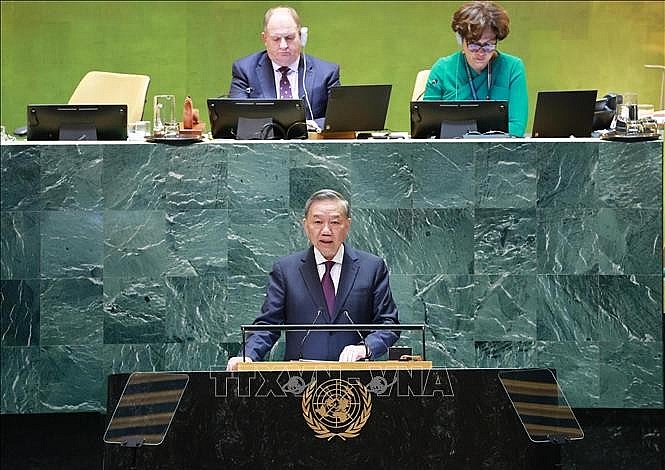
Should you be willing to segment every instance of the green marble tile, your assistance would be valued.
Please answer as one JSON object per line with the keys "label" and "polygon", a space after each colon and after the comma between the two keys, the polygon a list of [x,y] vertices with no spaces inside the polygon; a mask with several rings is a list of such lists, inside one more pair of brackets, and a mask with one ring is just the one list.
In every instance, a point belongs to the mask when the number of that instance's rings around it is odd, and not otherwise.
{"label": "green marble tile", "polygon": [[473,213],[469,209],[360,209],[354,212],[354,221],[349,237],[352,244],[358,248],[385,258],[389,267],[393,272],[401,274],[435,274],[439,273],[460,274],[473,273]]}
{"label": "green marble tile", "polygon": [[434,367],[461,368],[472,368],[476,367],[475,349],[474,340],[463,338],[456,339],[451,339],[431,341],[427,341],[427,352],[426,359],[432,361]]}
{"label": "green marble tile", "polygon": [[165,191],[169,211],[181,211],[187,209],[225,209],[228,205],[227,170],[228,151],[222,147],[210,145],[211,146],[194,146],[172,147],[169,152],[170,160],[170,170],[166,177]]}
{"label": "green marble tile", "polygon": [[229,198],[230,197],[229,207],[232,211],[255,209],[260,210],[283,210],[289,207],[289,149],[276,144],[261,143],[248,145],[234,144],[233,153],[229,155],[227,171]]}
{"label": "green marble tile", "polygon": [[598,164],[598,142],[572,142],[540,143],[537,148],[538,156],[538,181],[537,185],[538,207],[542,208],[563,207],[598,207],[599,202],[595,196],[594,172]]}
{"label": "green marble tile", "polygon": [[391,273],[400,274],[413,274],[413,262],[407,253],[412,237],[412,230],[410,225],[412,220],[412,211],[405,209],[352,209],[352,221],[348,239],[349,243],[355,248],[372,253],[385,259]]}
{"label": "green marble tile", "polygon": [[598,242],[597,210],[589,209],[561,209],[549,208],[537,210],[538,225],[536,234],[538,270],[538,274],[589,274],[598,273],[600,266],[600,248]]}
{"label": "green marble tile", "polygon": [[138,144],[109,145],[104,147],[104,158],[102,174],[102,184],[105,209],[122,210],[150,210],[165,209],[167,204],[166,195],[166,183],[170,165],[169,146],[163,145]]}
{"label": "green marble tile", "polygon": [[475,346],[476,356],[475,367],[482,368],[526,368],[537,366],[537,351],[535,341],[476,341]]}
{"label": "green marble tile", "polygon": [[226,276],[222,273],[195,277],[166,277],[166,299],[167,307],[165,315],[165,323],[167,342],[186,343],[196,342],[197,343],[217,341],[222,342],[235,333],[228,331],[226,307],[227,297]]}
{"label": "green marble tile", "polygon": [[239,349],[238,343],[210,342],[189,342],[191,343],[168,344],[165,350],[166,365],[165,370],[182,371],[225,371],[229,356],[235,356]]}
{"label": "green marble tile", "polygon": [[[288,216],[289,220],[289,236],[288,244],[290,253],[307,249],[311,245],[304,231],[303,224],[303,220],[304,214],[302,209],[298,210],[289,210]],[[354,209],[352,206],[351,211],[352,220],[350,232],[353,232],[355,225],[353,221],[354,213]]]}
{"label": "green marble tile", "polygon": [[399,152],[406,153],[409,157],[407,163],[411,166],[400,170],[413,180],[411,189],[414,208],[465,208],[473,206],[475,198],[475,189],[476,183],[474,171],[474,160],[483,147],[470,141],[467,145],[461,146],[449,143],[439,142],[428,142],[417,146],[413,146],[406,143],[395,144]]}
{"label": "green marble tile", "polygon": [[40,159],[41,147],[29,145],[1,145],[0,150],[0,162],[2,170],[0,174],[0,207],[1,211],[16,210],[42,210],[42,203],[40,197],[40,178],[41,170]]}
{"label": "green marble tile", "polygon": [[662,343],[662,328],[663,324],[662,303],[662,277],[658,275],[643,276],[599,276],[599,284],[597,305],[599,309],[599,319],[595,332],[597,338],[603,341],[650,342]]}
{"label": "green marble tile", "polygon": [[481,274],[520,273],[537,273],[536,241],[537,221],[535,209],[475,209],[474,242],[474,274]]}
{"label": "green marble tile", "polygon": [[600,348],[597,343],[589,342],[585,343],[572,341],[538,341],[537,346],[537,366],[557,369],[556,377],[560,387],[571,407],[604,407],[605,405],[600,399]]}
{"label": "green marble tile", "polygon": [[368,209],[403,208],[412,208],[411,196],[414,184],[414,178],[408,156],[402,154],[408,152],[405,147],[397,144],[379,145],[362,145],[357,142],[344,146],[345,158],[351,184],[351,200],[356,206]]}
{"label": "green marble tile", "polygon": [[412,265],[411,273],[418,274],[470,274],[474,272],[473,223],[473,211],[469,209],[414,209],[411,222],[412,234],[406,254]]}
{"label": "green marble tile", "polygon": [[103,345],[74,345],[41,347],[38,368],[41,388],[39,393],[40,405],[36,412],[104,412],[106,408],[106,375],[103,370]]}
{"label": "green marble tile", "polygon": [[655,209],[599,209],[597,216],[597,243],[599,251],[599,262],[600,274],[662,274],[662,263],[661,256],[654,252],[657,246],[662,246],[662,211]]}
{"label": "green marble tile", "polygon": [[21,279],[38,278],[40,274],[41,248],[40,225],[40,213],[23,211],[1,211],[0,216],[0,279]]}
{"label": "green marble tile", "polygon": [[251,276],[241,275],[229,276],[227,280],[227,286],[228,298],[226,310],[227,315],[224,327],[228,337],[228,341],[241,342],[241,335],[240,326],[244,324],[251,324],[260,312],[265,296],[268,279],[268,275],[255,275]]}
{"label": "green marble tile", "polygon": [[85,211],[46,211],[41,213],[40,227],[41,231],[41,276],[45,278],[63,278],[84,277],[101,278],[104,246],[102,238],[104,231],[104,222],[102,213]]}
{"label": "green marble tile", "polygon": [[40,344],[40,280],[14,280],[0,281],[0,306],[1,318],[0,325],[2,334],[1,339],[1,347],[12,346],[31,346]]}
{"label": "green marble tile", "polygon": [[614,408],[663,408],[663,387],[662,383],[663,369],[663,346],[661,341],[657,342],[627,341],[619,340],[600,343],[600,399],[604,406]]}
{"label": "green marble tile", "polygon": [[0,350],[0,357],[2,366],[0,370],[0,388],[1,392],[0,405],[3,414],[8,413],[26,414],[37,412],[40,408],[40,401],[39,394],[42,387],[41,378],[39,372],[39,346],[23,347],[7,347],[3,346]]}
{"label": "green marble tile", "polygon": [[104,319],[103,298],[103,284],[98,280],[86,278],[76,279],[46,279],[41,281],[41,287],[40,302],[41,306],[40,325],[40,345],[60,345],[101,344],[103,340],[103,323]]}
{"label": "green marble tile", "polygon": [[533,284],[536,276],[512,275],[490,276],[477,275],[473,276],[472,304],[474,305],[473,338],[477,341],[509,341],[514,342],[535,341],[537,337],[537,317],[538,297],[537,286]]}
{"label": "green marble tile", "polygon": [[487,208],[535,208],[537,196],[537,165],[538,159],[535,146],[524,143],[498,143],[482,146],[482,150],[475,153],[475,170],[476,190],[475,199],[476,207]]}
{"label": "green marble tile", "polygon": [[[405,324],[424,324],[424,310],[412,300],[416,289],[414,276],[399,274],[390,274],[390,285],[393,298],[398,310],[398,318],[400,323]],[[422,336],[420,331],[402,331],[396,346],[402,345],[407,346],[414,344],[413,349],[415,354],[421,354],[422,345]]]}
{"label": "green marble tile", "polygon": [[352,190],[348,151],[347,153],[348,144],[327,144],[312,142],[298,144],[289,144],[289,208],[302,214],[306,202],[309,196],[318,190],[326,188],[333,189],[344,195],[354,208],[356,203],[362,205],[364,201],[355,197]]}
{"label": "green marble tile", "polygon": [[[634,142],[629,146],[619,142],[601,142],[599,146],[599,155],[597,167],[592,175],[595,185],[595,196],[600,202],[600,206],[611,207],[654,208],[662,208],[662,143],[652,142]],[[641,162],[636,166],[635,161]]]}
{"label": "green marble tile", "polygon": [[104,304],[105,308],[104,327],[104,344],[158,343],[167,341],[165,318],[166,314],[166,289],[163,279],[137,278],[126,279],[105,277],[104,284]]}
{"label": "green marble tile", "polygon": [[592,275],[540,275],[535,278],[537,285],[537,290],[534,294],[538,300],[537,317],[537,339],[547,341],[575,341],[581,344],[599,339],[599,320],[598,303],[599,297],[598,276]]}
{"label": "green marble tile", "polygon": [[211,273],[225,272],[227,268],[227,260],[228,246],[227,233],[229,216],[226,209],[205,209],[201,210],[186,210],[166,213],[166,241],[169,253],[169,266],[167,274],[173,276],[193,276]]}
{"label": "green marble tile", "polygon": [[104,275],[110,277],[126,277],[159,276],[167,272],[171,264],[165,236],[166,228],[165,213],[161,211],[104,211]]}
{"label": "green marble tile", "polygon": [[275,211],[268,209],[262,210],[248,209],[230,211],[230,221],[228,231],[228,268],[231,275],[245,274],[249,275],[268,274],[276,258],[289,254],[289,235],[291,222],[288,213],[285,209]]}
{"label": "green marble tile", "polygon": [[[2,311],[2,413],[104,410],[107,373],[175,369],[224,370],[228,355],[239,352],[240,325],[253,322],[263,303],[268,272],[277,258],[309,246],[301,225],[303,205],[313,191],[330,186],[350,196],[352,206],[351,245],[385,258],[391,273],[391,284],[402,322],[427,323],[427,356],[437,367],[555,367],[573,406],[662,407],[662,143],[571,142],[342,142],[310,141],[201,144],[183,147],[147,144],[2,146],[0,282]],[[420,348],[419,334],[405,334],[399,344]],[[282,359],[282,341],[274,348],[271,360]]]}
{"label": "green marble tile", "polygon": [[168,370],[175,370],[167,367],[166,344],[162,343],[156,344],[147,343],[143,344],[112,344],[103,346],[103,371],[106,376],[113,374],[124,373],[161,371]]}
{"label": "green marble tile", "polygon": [[99,211],[103,209],[102,176],[103,155],[104,147],[92,145],[64,145],[51,147],[50,151],[41,153],[41,174],[40,195],[43,209],[48,209],[94,210]]}
{"label": "green marble tile", "polygon": [[446,275],[441,274],[432,276],[413,276],[412,308],[414,317],[422,319],[428,327],[427,342],[444,343],[453,339],[471,339],[474,327],[473,294],[473,277],[468,275]]}

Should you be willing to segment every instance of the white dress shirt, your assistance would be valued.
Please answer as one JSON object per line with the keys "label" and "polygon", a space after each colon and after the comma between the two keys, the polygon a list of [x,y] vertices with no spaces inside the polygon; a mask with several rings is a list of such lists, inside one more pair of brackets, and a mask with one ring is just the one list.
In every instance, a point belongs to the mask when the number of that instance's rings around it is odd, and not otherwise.
{"label": "white dress shirt", "polygon": [[[298,76],[298,69],[300,57],[296,61],[288,66],[290,70],[288,71],[287,76],[289,80],[292,95],[292,99],[299,99]],[[278,69],[282,67],[273,62],[272,64],[273,66],[275,81],[276,92],[276,96],[279,100],[281,98],[280,93],[280,82],[282,74]]]}
{"label": "white dress shirt", "polygon": [[[344,245],[342,244],[335,255],[332,260],[336,263],[331,267],[331,276],[335,290],[335,295],[337,292],[341,272],[342,263],[344,252]],[[316,260],[319,278],[321,281],[326,269],[325,262],[327,261],[317,248],[314,247],[315,260]]]}

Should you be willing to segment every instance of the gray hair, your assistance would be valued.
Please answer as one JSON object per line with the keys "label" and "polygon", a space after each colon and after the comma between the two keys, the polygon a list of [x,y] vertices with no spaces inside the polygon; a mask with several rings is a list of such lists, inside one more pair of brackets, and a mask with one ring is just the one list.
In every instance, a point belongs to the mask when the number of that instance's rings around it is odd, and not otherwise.
{"label": "gray hair", "polygon": [[336,200],[341,202],[344,207],[346,213],[346,217],[350,219],[350,210],[351,210],[349,202],[338,192],[331,189],[322,189],[312,194],[307,200],[305,205],[304,216],[307,217],[310,208],[313,202],[323,200]]}

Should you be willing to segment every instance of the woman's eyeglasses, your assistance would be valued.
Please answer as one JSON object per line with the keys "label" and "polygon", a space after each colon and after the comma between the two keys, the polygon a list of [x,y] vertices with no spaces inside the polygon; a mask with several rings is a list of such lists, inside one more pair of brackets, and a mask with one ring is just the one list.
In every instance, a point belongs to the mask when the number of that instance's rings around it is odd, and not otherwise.
{"label": "woman's eyeglasses", "polygon": [[475,43],[467,43],[467,47],[470,52],[475,53],[481,51],[481,50],[486,53],[490,53],[496,50],[497,44],[495,43],[487,43],[483,44]]}

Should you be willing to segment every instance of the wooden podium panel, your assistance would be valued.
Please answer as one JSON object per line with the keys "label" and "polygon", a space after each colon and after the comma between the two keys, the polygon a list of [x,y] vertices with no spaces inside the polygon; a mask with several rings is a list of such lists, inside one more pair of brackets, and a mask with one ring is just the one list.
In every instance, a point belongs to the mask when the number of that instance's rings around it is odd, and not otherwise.
{"label": "wooden podium panel", "polygon": [[238,364],[238,371],[305,371],[328,370],[387,370],[432,369],[432,361],[367,361],[345,362],[323,361],[279,361],[271,362],[261,361],[259,362],[243,362]]}
{"label": "wooden podium panel", "polygon": [[[413,469],[532,469],[547,470],[556,468],[560,460],[559,445],[537,444],[530,441],[500,382],[497,369],[375,369],[304,371],[300,370],[225,372],[188,372],[189,382],[163,444],[136,448],[136,470],[178,469],[182,470],[259,469]],[[103,468],[125,470],[133,465],[134,449],[106,443]],[[109,411],[114,409],[130,374],[109,375]]]}

